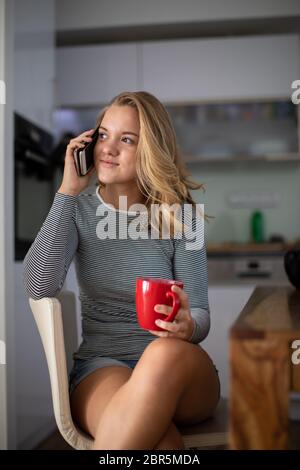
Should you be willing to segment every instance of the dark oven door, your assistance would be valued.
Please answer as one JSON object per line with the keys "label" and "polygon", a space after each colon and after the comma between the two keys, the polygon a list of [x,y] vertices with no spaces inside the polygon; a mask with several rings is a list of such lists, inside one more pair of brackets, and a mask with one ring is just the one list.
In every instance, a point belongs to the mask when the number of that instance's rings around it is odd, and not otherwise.
{"label": "dark oven door", "polygon": [[14,190],[15,200],[15,260],[23,260],[29,248],[34,240],[48,213],[52,203],[54,194],[53,181],[53,171],[51,163],[51,154],[53,143],[53,139],[51,134],[45,130],[37,126],[19,114],[15,113],[15,170],[14,168],[15,184]]}

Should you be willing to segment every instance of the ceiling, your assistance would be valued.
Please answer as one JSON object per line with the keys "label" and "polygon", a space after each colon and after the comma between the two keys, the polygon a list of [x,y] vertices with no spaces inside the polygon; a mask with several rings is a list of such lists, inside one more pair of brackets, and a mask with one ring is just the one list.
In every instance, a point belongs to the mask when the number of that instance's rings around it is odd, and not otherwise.
{"label": "ceiling", "polygon": [[226,20],[199,22],[193,22],[165,24],[133,26],[103,27],[99,28],[74,30],[61,30],[56,32],[56,43],[57,47],[62,47],[99,44],[106,43],[155,40],[189,38],[199,38],[220,37],[249,35],[270,34],[300,33],[300,15],[291,17],[277,17],[277,18]]}

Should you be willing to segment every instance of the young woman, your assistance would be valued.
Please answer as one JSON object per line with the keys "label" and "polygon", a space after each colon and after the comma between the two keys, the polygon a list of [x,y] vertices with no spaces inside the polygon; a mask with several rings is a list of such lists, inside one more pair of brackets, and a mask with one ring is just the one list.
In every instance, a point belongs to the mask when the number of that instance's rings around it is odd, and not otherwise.
{"label": "young woman", "polygon": [[[35,299],[55,296],[61,288],[71,262],[74,256],[80,292],[82,316],[82,342],[74,357],[74,364],[70,377],[70,387],[72,415],[79,427],[95,438],[94,449],[184,449],[183,440],[176,426],[199,422],[212,414],[219,400],[219,379],[212,361],[198,343],[206,337],[210,326],[207,290],[207,270],[205,246],[192,250],[186,249],[186,237],[133,238],[121,236],[120,222],[129,224],[138,213],[119,208],[119,196],[126,196],[128,209],[132,204],[143,203],[149,212],[153,203],[179,204],[194,203],[188,190],[202,187],[187,180],[187,174],[179,157],[174,131],[166,109],[152,94],[140,91],[120,93],[98,116],[99,134],[94,153],[94,168],[85,176],[78,178],[73,159],[73,151],[91,141],[92,129],[71,140],[66,151],[63,179],[50,211],[24,261],[25,287],[29,296]],[[176,279],[183,281],[184,289],[173,286],[180,299],[180,308],[174,322],[160,322],[161,331],[147,331],[140,328],[137,322],[135,307],[135,283],[137,277]],[[99,221],[99,207],[116,226],[116,237],[97,237],[97,225]],[[99,184],[86,190],[93,172],[97,176]],[[168,315],[170,307],[157,304],[156,311]],[[172,228],[178,227],[175,218],[170,215]],[[150,230],[148,223],[143,230]]]}

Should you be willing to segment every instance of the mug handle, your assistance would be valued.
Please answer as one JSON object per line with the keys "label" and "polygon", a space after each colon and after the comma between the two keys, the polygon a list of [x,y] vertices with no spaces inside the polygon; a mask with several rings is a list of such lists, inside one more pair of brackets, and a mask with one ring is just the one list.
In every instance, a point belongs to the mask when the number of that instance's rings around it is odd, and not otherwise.
{"label": "mug handle", "polygon": [[177,314],[180,307],[180,302],[179,297],[177,293],[172,291],[168,291],[166,294],[166,297],[172,297],[173,299],[172,311],[171,312],[165,320],[165,321],[170,322],[172,322]]}

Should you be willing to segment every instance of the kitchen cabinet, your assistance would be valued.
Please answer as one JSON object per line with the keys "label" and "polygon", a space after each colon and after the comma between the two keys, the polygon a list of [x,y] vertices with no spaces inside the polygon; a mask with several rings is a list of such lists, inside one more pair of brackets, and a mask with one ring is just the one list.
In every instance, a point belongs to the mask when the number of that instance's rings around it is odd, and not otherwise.
{"label": "kitchen cabinet", "polygon": [[104,45],[60,48],[57,50],[56,65],[57,74],[56,89],[56,102],[57,106],[68,106],[91,105],[105,104],[109,101],[117,94],[125,90],[136,90],[138,86],[137,57],[137,45],[134,43],[128,44],[127,43]]}
{"label": "kitchen cabinet", "polygon": [[52,132],[52,116],[54,104],[55,55],[55,4],[54,0],[50,0],[46,2],[31,1],[31,12],[28,8],[28,2],[19,0],[15,1],[14,30],[15,43],[14,56],[14,106],[16,111],[36,124]]}
{"label": "kitchen cabinet", "polygon": [[300,36],[295,34],[230,38],[170,40],[58,48],[56,56],[56,82],[55,93],[57,106],[96,106],[100,103],[107,103],[110,99],[121,91],[143,89],[154,94],[165,103],[180,103],[229,100],[290,99],[291,93],[291,84],[300,73]]}
{"label": "kitchen cabinet", "polygon": [[255,285],[246,285],[244,286],[214,286],[210,287],[208,292],[211,318],[211,326],[210,331],[207,337],[201,344],[205,351],[209,354],[218,370],[221,384],[221,395],[228,399],[229,391],[229,330],[248,300],[254,289]]}
{"label": "kitchen cabinet", "polygon": [[142,74],[143,88],[156,95],[164,102],[175,102],[213,100],[268,97],[272,98],[281,97],[291,97],[291,83],[299,76],[300,68],[300,36],[295,35],[277,35],[208,39],[192,39],[143,42],[141,55],[142,59]]}
{"label": "kitchen cabinet", "polygon": [[56,106],[73,106],[95,105],[105,103],[122,90],[147,90],[166,103],[234,99],[291,97],[291,84],[300,73],[300,42],[299,35],[279,35],[208,39],[188,39],[123,43],[75,47],[57,48],[56,67],[57,74],[56,85]]}
{"label": "kitchen cabinet", "polygon": [[286,161],[291,160],[300,161],[300,151],[299,147],[300,135],[299,113],[296,106],[289,97],[284,99],[268,99],[228,100],[224,102],[186,103],[175,104],[166,106],[171,117],[178,140],[179,147],[184,158],[188,162],[251,161],[255,160],[278,161]]}

